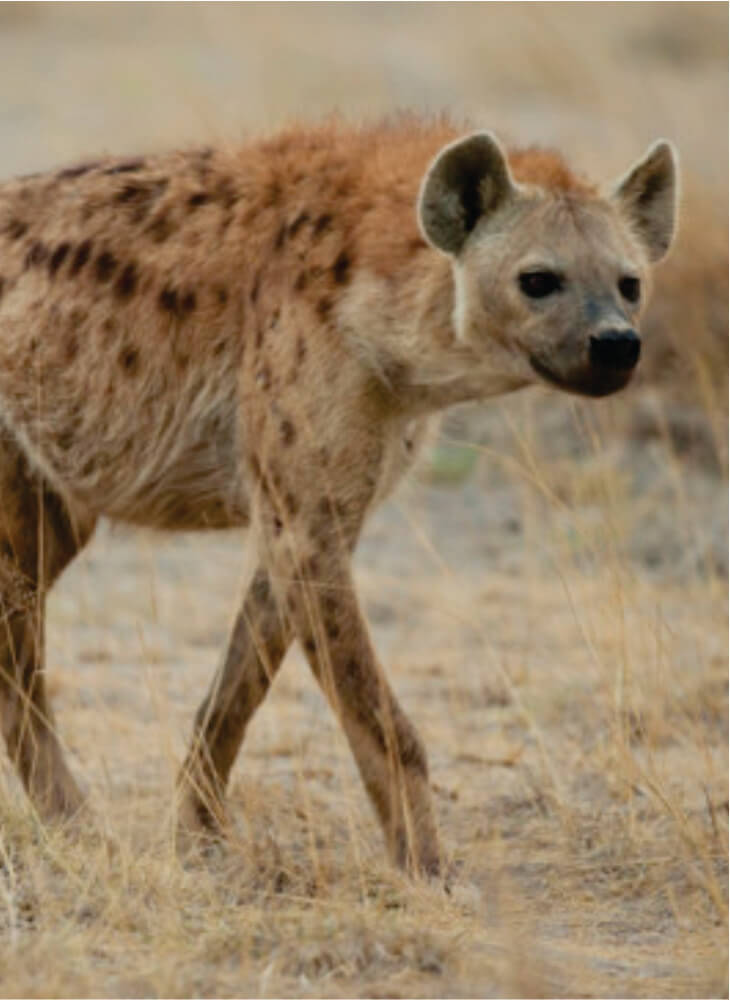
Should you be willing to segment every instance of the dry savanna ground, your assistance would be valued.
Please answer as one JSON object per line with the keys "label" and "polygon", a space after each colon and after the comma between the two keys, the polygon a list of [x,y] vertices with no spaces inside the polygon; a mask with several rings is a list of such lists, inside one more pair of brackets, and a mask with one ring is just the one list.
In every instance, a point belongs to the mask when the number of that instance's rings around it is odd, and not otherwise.
{"label": "dry savanna ground", "polygon": [[20,996],[214,995],[303,996],[727,996],[727,9],[724,4],[426,5],[2,5],[0,9],[0,142],[4,174],[46,167],[101,151],[138,152],[165,145],[235,139],[246,131],[338,109],[347,116],[445,108],[517,140],[560,144],[585,170],[611,177],[659,134],[679,143],[685,171],[682,235],[659,279],[641,379],[620,397],[588,404],[538,390],[449,415],[423,468],[369,525],[356,562],[362,597],[390,678],[429,746],[435,801],[450,873],[449,888],[412,882],[390,868],[346,745],[296,648],[250,729],[231,784],[231,840],[211,857],[180,864],[171,844],[172,786],[195,711],[217,663],[251,559],[239,534],[165,537],[104,525],[49,599],[48,670],[60,729],[94,817],[83,833],[39,827],[4,760],[0,769],[0,994]]}

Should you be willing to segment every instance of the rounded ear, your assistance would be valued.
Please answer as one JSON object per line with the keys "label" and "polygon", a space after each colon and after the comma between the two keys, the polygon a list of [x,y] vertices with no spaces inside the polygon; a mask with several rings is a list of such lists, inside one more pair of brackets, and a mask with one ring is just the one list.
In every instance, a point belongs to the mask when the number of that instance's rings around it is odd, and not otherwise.
{"label": "rounded ear", "polygon": [[443,148],[430,166],[422,182],[418,206],[418,217],[424,236],[436,248],[448,254],[459,254],[466,239],[481,218],[492,212],[516,191],[505,156],[496,138],[490,132],[480,132],[460,139]]}
{"label": "rounded ear", "polygon": [[678,156],[675,148],[669,141],[661,140],[651,146],[643,158],[636,162],[615,185],[611,197],[620,207],[647,249],[650,260],[655,263],[662,259],[670,249],[676,226],[678,191]]}

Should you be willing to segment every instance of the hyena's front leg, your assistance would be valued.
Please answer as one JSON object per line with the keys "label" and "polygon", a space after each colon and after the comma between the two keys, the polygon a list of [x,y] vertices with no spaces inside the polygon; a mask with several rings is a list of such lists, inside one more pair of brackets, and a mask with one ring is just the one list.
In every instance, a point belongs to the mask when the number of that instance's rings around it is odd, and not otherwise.
{"label": "hyena's front leg", "polygon": [[224,818],[223,799],[228,776],[244,736],[245,727],[264,698],[291,640],[290,630],[278,610],[267,570],[261,566],[255,573],[232,631],[224,661],[213,682],[209,693],[197,712],[191,749],[179,775],[180,797],[178,812],[178,840],[185,847],[191,838],[220,833]]}
{"label": "hyena's front leg", "polygon": [[266,547],[278,596],[307,655],[311,667],[342,724],[365,785],[383,828],[389,851],[396,864],[414,873],[434,875],[439,872],[439,846],[430,797],[426,753],[415,729],[399,705],[379,665],[356,596],[350,566],[351,540],[343,523],[339,525],[334,504],[323,501],[308,525],[306,516],[299,515],[296,524],[284,522],[274,501],[262,518]]}

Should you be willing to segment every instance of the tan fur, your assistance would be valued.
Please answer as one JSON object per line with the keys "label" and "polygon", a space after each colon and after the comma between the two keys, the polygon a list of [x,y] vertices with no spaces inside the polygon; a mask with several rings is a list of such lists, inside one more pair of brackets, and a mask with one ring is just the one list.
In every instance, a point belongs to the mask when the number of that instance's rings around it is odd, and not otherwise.
{"label": "tan fur", "polygon": [[[219,674],[196,718],[195,736],[180,778],[180,832],[191,835],[217,830],[223,819],[223,791],[247,723],[270,685],[291,640],[297,637],[343,725],[396,861],[415,870],[435,872],[440,862],[424,750],[378,664],[353,586],[349,559],[368,513],[396,483],[415,456],[427,415],[456,401],[480,398],[537,381],[535,362],[564,387],[593,392],[584,356],[587,335],[608,323],[633,324],[637,310],[618,300],[614,282],[623,268],[645,277],[648,256],[641,242],[652,213],[633,225],[631,211],[574,176],[556,153],[516,152],[498,182],[479,177],[480,218],[458,253],[442,254],[425,239],[415,208],[422,180],[438,152],[458,137],[454,126],[405,118],[381,126],[356,130],[333,122],[316,128],[296,128],[237,150],[200,150],[129,161],[107,160],[9,182],[0,189],[0,420],[3,426],[0,585],[5,635],[1,649],[3,733],[31,796],[45,815],[73,812],[81,801],[53,733],[41,666],[43,600],[49,586],[90,535],[99,515],[172,530],[253,524],[260,558]],[[524,303],[514,273],[529,256],[575,276],[561,303]],[[474,194],[454,189],[442,156],[430,170],[453,204]],[[499,147],[486,137],[473,148],[488,149],[495,165],[502,163]],[[438,223],[439,198],[428,209]]]}

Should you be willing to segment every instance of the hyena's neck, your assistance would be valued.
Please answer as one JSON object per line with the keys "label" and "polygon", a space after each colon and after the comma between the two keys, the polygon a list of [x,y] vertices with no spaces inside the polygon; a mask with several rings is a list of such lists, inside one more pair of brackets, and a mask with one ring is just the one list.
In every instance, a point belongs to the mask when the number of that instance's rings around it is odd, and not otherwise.
{"label": "hyena's neck", "polygon": [[451,261],[444,255],[430,249],[421,253],[402,270],[397,281],[371,273],[362,273],[353,283],[339,310],[341,326],[361,361],[370,367],[384,387],[388,399],[399,410],[414,416],[435,412],[456,404],[482,399],[518,388],[523,383],[492,372],[483,354],[460,338],[457,329],[456,289]]}

